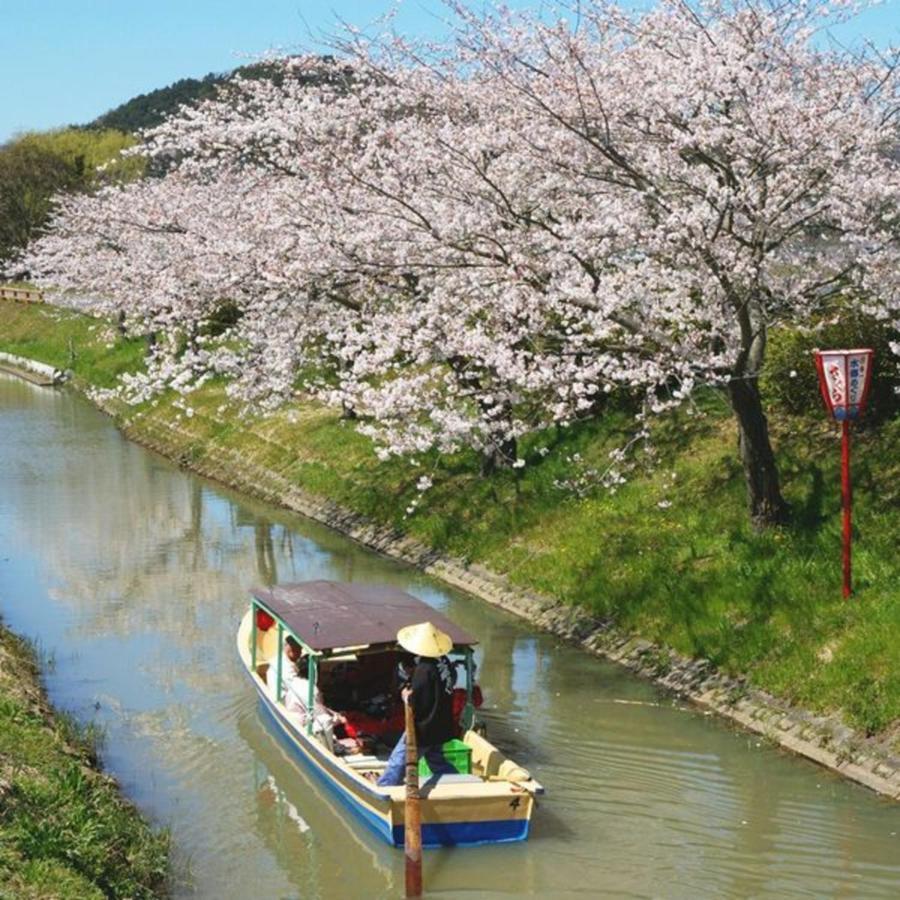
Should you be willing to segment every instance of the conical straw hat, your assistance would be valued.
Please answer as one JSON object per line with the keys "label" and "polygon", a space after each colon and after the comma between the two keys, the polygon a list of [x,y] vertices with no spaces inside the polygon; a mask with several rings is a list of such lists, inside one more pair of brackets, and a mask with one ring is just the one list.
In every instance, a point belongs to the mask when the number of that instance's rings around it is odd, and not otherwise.
{"label": "conical straw hat", "polygon": [[429,622],[402,627],[398,632],[397,640],[401,647],[414,655],[437,658],[446,654],[452,649],[453,642],[449,635],[441,631]]}

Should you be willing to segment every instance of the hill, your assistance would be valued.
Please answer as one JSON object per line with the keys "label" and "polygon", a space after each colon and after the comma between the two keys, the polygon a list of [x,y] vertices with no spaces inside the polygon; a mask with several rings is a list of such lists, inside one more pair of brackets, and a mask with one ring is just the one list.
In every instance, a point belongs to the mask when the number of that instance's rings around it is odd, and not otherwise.
{"label": "hill", "polygon": [[62,130],[21,134],[0,148],[0,270],[8,263],[14,267],[9,276],[19,278],[26,274],[15,267],[14,259],[30,240],[40,234],[55,207],[56,197],[61,194],[93,190],[99,186],[139,177],[144,171],[144,163],[136,158],[120,159],[119,152],[135,143],[131,135],[114,129],[67,128]]}
{"label": "hill", "polygon": [[282,69],[265,62],[246,65],[223,73],[209,73],[201,78],[183,78],[165,87],[133,97],[84,126],[91,129],[115,129],[126,132],[134,132],[159,125],[165,118],[174,113],[183,105],[193,105],[213,97],[221,86],[237,76],[254,79],[271,79],[277,82],[282,75]]}
{"label": "hill", "polygon": [[133,132],[160,124],[167,116],[173,113],[182,105],[195,103],[211,97],[215,94],[217,87],[231,77],[233,73],[210,73],[201,78],[187,78],[181,79],[167,86],[132,98],[93,120],[87,127],[94,128],[112,128],[127,132]]}

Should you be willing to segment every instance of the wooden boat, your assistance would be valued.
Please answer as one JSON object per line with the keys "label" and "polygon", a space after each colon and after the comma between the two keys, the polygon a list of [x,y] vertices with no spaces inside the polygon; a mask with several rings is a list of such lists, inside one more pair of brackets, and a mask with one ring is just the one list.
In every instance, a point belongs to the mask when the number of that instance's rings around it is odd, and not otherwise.
{"label": "wooden boat", "polygon": [[[397,734],[387,736],[365,752],[317,727],[317,717],[305,713],[314,706],[317,686],[333,689],[339,676],[355,672],[360,689],[349,698],[344,684],[344,706],[334,703],[334,694],[325,693],[326,704],[343,712],[351,708],[354,698],[381,688],[386,673],[394,677],[401,651],[395,639],[399,628],[429,620],[454,640],[451,654],[466,670],[465,702],[461,717],[462,741],[472,756],[469,773],[429,776],[421,785],[422,844],[426,847],[463,846],[524,840],[528,835],[535,795],[544,791],[526,770],[512,762],[472,727],[474,720],[473,638],[433,608],[414,597],[393,587],[313,581],[253,590],[250,606],[240,624],[237,641],[240,658],[259,696],[261,706],[297,759],[307,766],[350,812],[392,845],[404,846],[404,787],[376,785]],[[309,696],[302,710],[286,693],[282,676],[284,645],[289,636],[299,643],[308,662]]]}

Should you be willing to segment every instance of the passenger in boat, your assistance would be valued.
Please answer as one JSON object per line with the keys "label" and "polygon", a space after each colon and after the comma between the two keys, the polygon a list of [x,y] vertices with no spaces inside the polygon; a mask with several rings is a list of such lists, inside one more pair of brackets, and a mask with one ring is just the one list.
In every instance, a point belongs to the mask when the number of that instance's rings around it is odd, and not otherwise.
{"label": "passenger in boat", "polygon": [[[282,680],[284,687],[284,701],[287,711],[299,713],[304,721],[307,714],[310,684],[309,679],[309,658],[303,654],[301,646],[292,636],[287,636],[285,641],[282,659]],[[323,694],[317,686],[314,695],[314,729],[317,733],[324,732],[331,737],[335,726],[343,724],[345,720],[342,714],[330,710],[325,704]],[[273,665],[269,669],[269,686],[274,689],[274,682],[277,678],[277,667]]]}
{"label": "passenger in boat", "polygon": [[[432,772],[435,776],[456,771],[443,756],[442,745],[456,735],[452,715],[452,683],[447,691],[448,682],[441,676],[438,661],[452,649],[451,638],[427,622],[400,629],[397,637],[399,645],[417,657],[409,686],[401,689],[403,701],[411,705],[415,724],[418,755],[427,759]],[[389,758],[384,772],[377,783],[380,787],[403,784],[406,755],[406,733],[400,737]]]}
{"label": "passenger in boat", "polygon": [[[452,692],[452,714],[457,734],[457,736],[461,736],[463,731],[461,721],[467,700],[467,692],[465,688],[454,688]],[[483,704],[483,695],[480,686],[476,683],[473,684],[472,699],[473,708],[479,709]],[[476,668],[476,665],[473,659],[472,666],[472,677],[474,683]],[[459,665],[464,665],[464,662],[460,662]]]}

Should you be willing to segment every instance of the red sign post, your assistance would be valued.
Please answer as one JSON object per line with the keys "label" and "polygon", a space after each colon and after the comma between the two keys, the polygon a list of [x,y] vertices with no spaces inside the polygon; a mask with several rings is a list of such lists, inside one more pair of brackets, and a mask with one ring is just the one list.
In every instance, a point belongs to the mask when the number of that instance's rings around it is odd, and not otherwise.
{"label": "red sign post", "polygon": [[822,396],[829,411],[842,427],[842,499],[843,521],[843,595],[845,599],[851,595],[851,521],[852,491],[850,475],[850,423],[861,417],[864,411],[871,381],[873,350],[868,349],[814,351]]}

